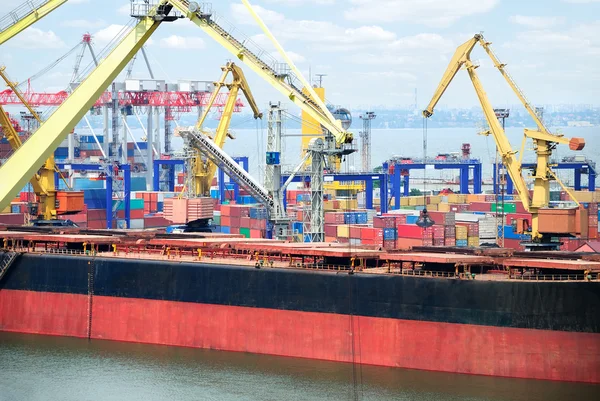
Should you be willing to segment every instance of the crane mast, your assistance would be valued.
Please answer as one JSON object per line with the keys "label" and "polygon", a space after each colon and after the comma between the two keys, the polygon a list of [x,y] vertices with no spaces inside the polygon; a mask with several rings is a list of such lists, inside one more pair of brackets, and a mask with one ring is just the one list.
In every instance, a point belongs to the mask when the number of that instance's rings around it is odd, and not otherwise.
{"label": "crane mast", "polygon": [[[335,137],[336,143],[341,146],[352,142],[353,138],[352,134],[344,130],[340,120],[335,119],[324,103],[316,94],[311,86],[296,67],[264,23],[247,0],[242,1],[265,34],[273,43],[287,64],[286,68],[276,64],[273,59],[271,63],[261,60],[261,54],[255,54],[246,46],[247,40],[238,40],[218,23],[218,19],[208,3],[191,2],[187,0],[167,0],[171,4],[217,42],[250,68],[272,86],[279,91],[314,118]],[[306,93],[297,86],[298,82],[305,88]]]}
{"label": "crane mast", "polygon": [[[202,127],[220,91],[223,87],[227,87],[229,92],[213,141],[220,149],[224,146],[227,136],[230,136],[229,129],[235,106],[237,102],[239,90],[241,90],[248,102],[252,110],[255,119],[262,118],[262,114],[259,109],[254,98],[241,68],[236,65],[232,62],[228,62],[222,69],[223,73],[219,81],[215,82],[213,91],[207,105],[197,123],[195,128],[199,131],[202,131]],[[191,159],[192,167],[189,173],[193,172],[192,177],[192,183],[188,185],[192,190],[192,195],[197,196],[210,196],[210,189],[212,180],[217,170],[217,166],[212,160],[208,159],[204,162],[201,158],[201,152],[196,149],[194,155]],[[226,83],[228,74],[232,74],[232,82]]]}
{"label": "crane mast", "polygon": [[[485,117],[500,154],[510,176],[514,183],[520,199],[525,209],[532,214],[532,238],[539,241],[543,235],[539,232],[538,210],[549,205],[550,180],[556,180],[570,195],[577,202],[572,192],[558,178],[550,168],[550,157],[557,144],[568,144],[571,150],[582,150],[585,144],[584,140],[580,138],[566,138],[561,135],[554,135],[549,132],[523,93],[504,68],[505,64],[501,63],[492,51],[489,42],[485,41],[483,35],[477,33],[473,38],[458,47],[447,68],[428,106],[422,113],[425,118],[431,117],[437,104],[460,69],[464,67],[467,71],[474,87]],[[536,123],[538,130],[525,130],[521,150],[521,154],[518,158],[503,130],[486,93],[476,72],[477,66],[470,59],[471,52],[479,42],[485,50],[525,107]],[[533,198],[530,196],[526,181],[523,176],[521,160],[524,150],[525,142],[527,138],[533,139],[537,160],[537,166],[533,174],[534,182]]]}
{"label": "crane mast", "polygon": [[50,157],[58,146],[99,97],[150,37],[163,21],[173,21],[176,17],[169,15],[172,7],[161,4],[159,6],[150,8],[145,16],[140,16],[137,25],[123,37],[117,45],[81,84],[72,93],[65,101],[41,126],[34,135],[15,152],[0,169],[0,209],[5,208],[19,191],[36,172],[46,159]]}
{"label": "crane mast", "polygon": [[0,45],[1,45],[28,27],[32,25],[62,5],[68,0],[27,0],[10,12],[0,20]]}

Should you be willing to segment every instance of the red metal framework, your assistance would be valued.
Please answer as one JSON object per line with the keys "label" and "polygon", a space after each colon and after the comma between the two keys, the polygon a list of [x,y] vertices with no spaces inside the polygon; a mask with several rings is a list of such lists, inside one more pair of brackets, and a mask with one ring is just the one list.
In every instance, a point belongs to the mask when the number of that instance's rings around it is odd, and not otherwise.
{"label": "red metal framework", "polygon": [[[211,92],[178,92],[174,91],[166,92],[142,92],[124,91],[118,93],[119,106],[137,106],[174,107],[183,112],[188,112],[194,107],[207,107]],[[35,92],[27,91],[24,96],[28,103],[34,106],[60,106],[70,94],[66,91],[62,91],[54,93]],[[21,102],[11,89],[6,89],[0,93],[0,105],[20,105]],[[112,92],[104,92],[96,102],[94,107],[98,107],[110,104],[112,97]],[[212,107],[222,108],[225,104],[229,93],[219,93]],[[234,112],[240,112],[244,104],[241,99],[237,99]]]}

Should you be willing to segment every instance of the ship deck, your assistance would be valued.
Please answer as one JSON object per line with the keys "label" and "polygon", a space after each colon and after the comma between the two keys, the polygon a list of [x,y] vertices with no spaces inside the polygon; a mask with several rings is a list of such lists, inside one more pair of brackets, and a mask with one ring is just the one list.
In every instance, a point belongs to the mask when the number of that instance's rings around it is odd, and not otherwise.
{"label": "ship deck", "polygon": [[[529,253],[496,248],[487,249],[483,248],[468,249],[462,248],[420,247],[410,251],[395,252],[340,243],[291,243],[277,240],[244,238],[238,235],[229,235],[204,233],[168,235],[157,231],[115,230],[78,230],[59,228],[3,227],[0,231],[0,248],[26,252],[35,252],[96,255],[106,257],[133,258],[147,260],[182,261],[200,261],[204,263],[229,264],[254,267],[258,265],[285,268],[308,268],[328,270],[356,270],[374,274],[405,274],[432,277],[452,277],[460,273],[469,278],[471,271],[477,271],[479,277],[498,279],[531,276],[555,276],[558,280],[588,279],[591,273],[597,281],[600,277],[600,261],[594,255],[560,252]],[[429,270],[431,274],[423,274]]]}

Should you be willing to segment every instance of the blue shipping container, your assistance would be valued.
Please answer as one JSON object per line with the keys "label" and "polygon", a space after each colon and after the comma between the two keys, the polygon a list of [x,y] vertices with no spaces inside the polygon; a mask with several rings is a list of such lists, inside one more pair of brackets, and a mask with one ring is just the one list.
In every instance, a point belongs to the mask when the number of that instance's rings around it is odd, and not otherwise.
{"label": "blue shipping container", "polygon": [[356,214],[357,220],[357,224],[367,224],[368,220],[368,216],[366,212],[357,212]]}
{"label": "blue shipping container", "polygon": [[394,228],[384,228],[383,231],[383,239],[386,240],[393,240],[397,239],[397,230]]}
{"label": "blue shipping container", "polygon": [[406,223],[409,224],[416,224],[417,220],[418,220],[418,216],[408,215],[407,214]]}
{"label": "blue shipping container", "polygon": [[466,240],[456,240],[456,246],[459,247],[467,247],[468,245],[468,241]]}
{"label": "blue shipping container", "polygon": [[303,232],[303,223],[301,222],[293,222],[292,225],[292,229],[294,233],[298,233],[302,234]]}
{"label": "blue shipping container", "polygon": [[230,233],[230,227],[228,226],[221,226],[221,233],[231,234]]}
{"label": "blue shipping container", "polygon": [[345,213],[344,214],[344,224],[357,224],[357,220],[356,213],[354,212],[347,212]]}

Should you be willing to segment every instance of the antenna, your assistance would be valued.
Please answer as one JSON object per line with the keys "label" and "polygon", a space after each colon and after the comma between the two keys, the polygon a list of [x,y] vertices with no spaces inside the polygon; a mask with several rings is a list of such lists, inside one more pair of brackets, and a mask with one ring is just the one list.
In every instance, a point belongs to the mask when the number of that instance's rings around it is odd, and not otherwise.
{"label": "antenna", "polygon": [[322,83],[323,77],[327,76],[327,74],[315,74],[318,78],[319,85],[317,86],[321,88],[322,88]]}

